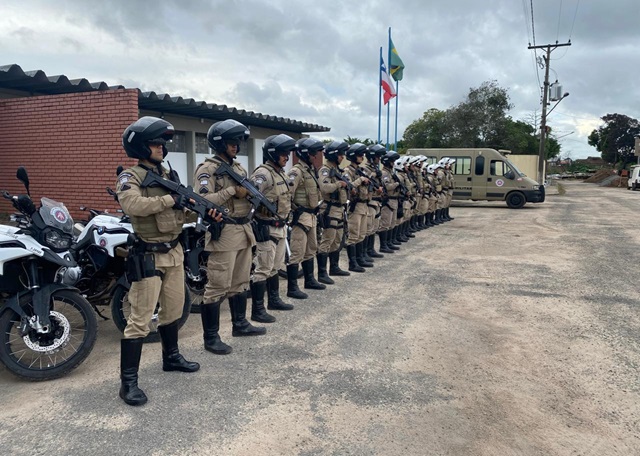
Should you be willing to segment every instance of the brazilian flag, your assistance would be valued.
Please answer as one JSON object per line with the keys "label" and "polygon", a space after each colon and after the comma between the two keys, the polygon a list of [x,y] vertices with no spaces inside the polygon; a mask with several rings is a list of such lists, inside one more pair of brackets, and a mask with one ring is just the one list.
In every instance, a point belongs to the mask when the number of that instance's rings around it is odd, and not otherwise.
{"label": "brazilian flag", "polygon": [[396,49],[390,37],[389,39],[389,46],[391,50],[390,55],[390,74],[395,81],[399,81],[403,79],[403,70],[405,66]]}

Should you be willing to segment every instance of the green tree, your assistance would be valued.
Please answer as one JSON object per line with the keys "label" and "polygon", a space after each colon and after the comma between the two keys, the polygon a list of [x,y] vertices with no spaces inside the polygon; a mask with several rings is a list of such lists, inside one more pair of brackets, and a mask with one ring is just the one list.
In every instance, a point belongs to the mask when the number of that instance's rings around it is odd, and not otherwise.
{"label": "green tree", "polygon": [[636,160],[634,153],[634,146],[635,138],[640,136],[640,125],[638,120],[624,115],[615,113],[606,115],[601,118],[604,124],[592,131],[588,138],[588,144],[596,148],[601,154],[602,159],[610,163],[621,163],[621,167]]}
{"label": "green tree", "polygon": [[439,148],[450,147],[446,140],[449,129],[446,117],[446,112],[433,108],[425,112],[421,118],[411,123],[405,130],[402,143],[405,148]]}
{"label": "green tree", "polygon": [[356,137],[347,136],[347,138],[344,138],[344,141],[351,145],[351,144],[360,143],[364,144],[366,146],[372,145],[376,143],[373,140],[369,138],[365,138],[364,140]]}

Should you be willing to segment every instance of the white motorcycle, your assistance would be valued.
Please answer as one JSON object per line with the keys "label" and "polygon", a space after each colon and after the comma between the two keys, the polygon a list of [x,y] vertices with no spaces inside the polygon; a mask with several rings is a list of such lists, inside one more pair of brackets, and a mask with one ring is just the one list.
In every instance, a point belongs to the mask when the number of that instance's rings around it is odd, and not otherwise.
{"label": "white motorcycle", "polygon": [[12,195],[4,190],[3,197],[11,201],[20,214],[13,217],[19,226],[0,225],[0,360],[10,372],[24,379],[36,381],[61,377],[82,363],[93,349],[97,335],[97,321],[91,306],[73,285],[73,269],[76,263],[67,252],[72,242],[73,220],[64,205],[48,198],[41,198],[41,207],[37,209],[30,197],[28,176],[25,168],[19,168],[17,174],[27,190],[27,195]]}
{"label": "white motorcycle", "polygon": [[[120,217],[114,214],[103,213],[90,209],[91,219],[83,226],[77,223],[74,228],[78,237],[70,251],[78,263],[76,287],[84,294],[94,307],[97,313],[102,316],[100,312],[95,306],[110,305],[112,318],[119,330],[124,331],[130,311],[130,304],[128,300],[128,294],[130,286],[125,273],[125,263],[128,252],[127,247],[127,239],[133,232],[132,226],[127,216]],[[145,342],[154,342],[159,341],[158,326],[159,303],[149,323],[150,334],[145,338]],[[178,322],[181,328],[188,318],[191,307],[191,294],[185,285],[185,298],[182,316]]]}

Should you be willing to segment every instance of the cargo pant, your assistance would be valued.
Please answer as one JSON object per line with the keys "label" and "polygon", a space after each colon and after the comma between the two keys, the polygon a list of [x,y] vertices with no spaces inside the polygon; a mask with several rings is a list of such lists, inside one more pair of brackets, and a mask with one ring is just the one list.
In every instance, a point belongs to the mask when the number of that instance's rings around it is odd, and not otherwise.
{"label": "cargo pant", "polygon": [[285,269],[284,263],[286,248],[285,238],[286,234],[284,227],[277,227],[269,226],[269,231],[270,237],[274,239],[263,242],[257,242],[256,247],[256,251],[255,262],[256,266],[253,279],[254,283],[264,281],[277,274],[279,269]]}
{"label": "cargo pant", "polygon": [[127,296],[130,304],[130,313],[127,320],[127,325],[124,331],[124,339],[131,339],[145,337],[149,334],[150,330],[149,326],[157,305],[159,303],[158,323],[163,326],[170,324],[179,319],[182,315],[185,298],[185,284],[183,260],[184,256],[182,246],[179,244],[168,253],[164,254],[154,254],[156,269],[161,275],[145,278],[132,284]]}
{"label": "cargo pant", "polygon": [[366,236],[373,235],[379,231],[380,223],[380,214],[381,202],[372,200],[368,202],[367,207],[368,207],[367,224]]}
{"label": "cargo pant", "polygon": [[[323,228],[322,237],[318,250],[319,253],[327,254],[339,250],[342,242],[344,228],[343,223],[343,206],[331,206],[328,214],[330,218],[330,226],[327,228]],[[325,207],[320,208],[320,214],[325,211]]]}
{"label": "cargo pant", "polygon": [[386,231],[391,229],[396,226],[397,215],[398,199],[389,199],[387,203],[381,208],[380,225],[380,231]]}
{"label": "cargo pant", "polygon": [[294,225],[291,232],[291,239],[290,246],[291,254],[289,260],[289,264],[298,264],[304,261],[314,258],[318,250],[317,235],[317,218],[313,215],[310,227],[306,226]]}
{"label": "cargo pant", "polygon": [[347,243],[347,245],[354,245],[364,240],[367,232],[367,220],[368,212],[367,204],[364,202],[358,202],[355,206],[354,210],[348,214],[348,225],[349,233]]}

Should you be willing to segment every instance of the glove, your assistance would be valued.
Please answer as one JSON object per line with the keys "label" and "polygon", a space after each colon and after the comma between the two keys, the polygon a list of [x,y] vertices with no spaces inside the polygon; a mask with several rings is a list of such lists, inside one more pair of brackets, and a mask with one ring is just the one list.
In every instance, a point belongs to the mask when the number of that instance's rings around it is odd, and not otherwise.
{"label": "glove", "polygon": [[189,199],[189,198],[185,197],[187,196],[175,194],[171,195],[174,200],[174,204],[171,209],[180,210],[181,210],[187,207]]}

